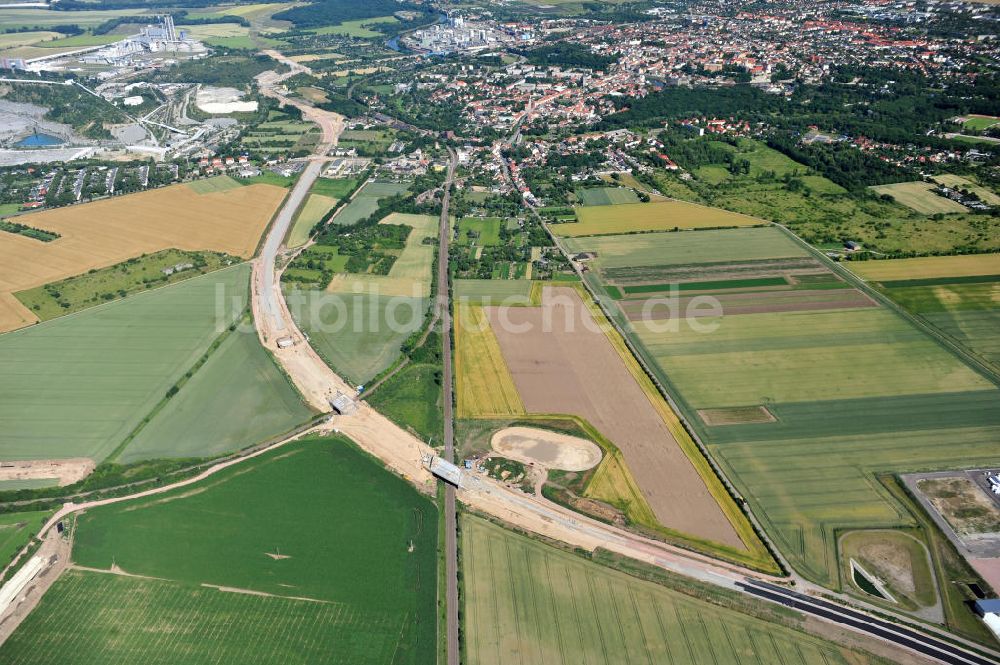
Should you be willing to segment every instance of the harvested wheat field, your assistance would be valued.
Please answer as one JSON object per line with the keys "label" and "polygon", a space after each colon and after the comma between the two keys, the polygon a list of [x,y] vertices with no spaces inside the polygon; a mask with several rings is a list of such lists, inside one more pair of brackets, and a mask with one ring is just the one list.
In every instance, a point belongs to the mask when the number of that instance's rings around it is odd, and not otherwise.
{"label": "harvested wheat field", "polygon": [[571,288],[545,287],[542,307],[487,308],[490,322],[526,410],[531,413],[572,414],[586,419],[621,450],[625,461],[660,523],[683,533],[745,551],[746,547],[699,473],[685,453],[646,392],[641,388],[602,329],[598,328],[577,291]]}
{"label": "harvested wheat field", "polygon": [[513,416],[524,413],[524,408],[489,323],[482,308],[466,304],[459,304],[455,324],[455,374],[457,378],[457,400],[456,415],[461,418]]}
{"label": "harvested wheat field", "polygon": [[201,194],[187,183],[91,203],[60,208],[22,216],[19,221],[33,227],[58,233],[61,237],[49,243],[18,235],[0,232],[0,333],[35,321],[36,317],[9,294],[121,262],[133,257],[170,248],[189,250],[212,250],[248,258],[254,253],[260,237],[286,193],[285,189],[273,185],[257,184]]}

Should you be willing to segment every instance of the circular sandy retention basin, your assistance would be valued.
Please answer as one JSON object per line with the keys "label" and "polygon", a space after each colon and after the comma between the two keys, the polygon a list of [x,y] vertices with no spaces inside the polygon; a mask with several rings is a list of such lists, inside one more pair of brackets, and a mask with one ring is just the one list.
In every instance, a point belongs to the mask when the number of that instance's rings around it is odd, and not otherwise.
{"label": "circular sandy retention basin", "polygon": [[602,455],[601,449],[594,443],[585,439],[542,429],[526,427],[509,427],[496,432],[491,439],[491,445],[494,451],[504,456],[517,461],[537,464],[545,467],[569,471],[582,471],[594,467],[601,461]]}

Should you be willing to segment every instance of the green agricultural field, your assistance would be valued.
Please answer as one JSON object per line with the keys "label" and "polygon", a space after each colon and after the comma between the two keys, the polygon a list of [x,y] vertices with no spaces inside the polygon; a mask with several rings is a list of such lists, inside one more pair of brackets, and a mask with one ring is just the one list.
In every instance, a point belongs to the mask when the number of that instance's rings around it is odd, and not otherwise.
{"label": "green agricultural field", "polygon": [[298,213],[291,229],[286,243],[288,247],[299,247],[308,241],[310,232],[315,225],[336,205],[337,199],[315,193],[311,193]]}
{"label": "green agricultural field", "polygon": [[757,405],[777,402],[848,399],[985,390],[992,388],[992,383],[966,367],[933,340],[896,315],[884,309],[871,307],[850,310],[775,312],[698,319],[702,325],[718,324],[718,328],[708,334],[682,322],[678,331],[653,331],[636,321],[636,336],[694,409]]}
{"label": "green agricultural field", "polygon": [[77,522],[73,560],[79,566],[108,570],[115,566],[146,579],[76,569],[59,580],[0,650],[2,662],[29,665],[51,662],[53,650],[59,649],[61,663],[191,664],[211,661],[218,664],[319,662],[336,653],[336,662],[379,665],[433,662],[435,650],[437,513],[434,505],[407,483],[391,475],[342,437],[304,439],[234,466],[191,488],[87,511]]}
{"label": "green agricultural field", "polygon": [[550,227],[554,235],[570,237],[643,231],[663,231],[687,229],[752,226],[766,224],[763,220],[717,208],[713,208],[677,200],[661,200],[656,202],[598,206],[585,206],[577,209],[577,222],[554,224]]}
{"label": "green agricultural field", "polygon": [[312,194],[317,194],[337,199],[342,199],[349,195],[357,185],[357,179],[353,178],[340,178],[336,179],[328,178],[318,178],[315,182],[310,190]]}
{"label": "green agricultural field", "polygon": [[252,445],[279,435],[308,420],[313,414],[261,344],[254,330],[238,330],[227,336],[202,367],[180,389],[126,447],[116,460],[125,463],[158,458],[215,456]]}
{"label": "green agricultural field", "polygon": [[133,578],[80,570],[67,570],[0,652],[9,665],[39,665],[57,660],[62,665],[88,665],[99,662],[114,662],[126,665],[192,665],[199,663],[280,665],[324,661],[332,652],[352,663],[372,664],[391,663],[399,622],[390,614],[360,611],[342,603],[318,603],[275,596],[262,596],[226,592],[163,580]]}
{"label": "green agricultural field", "polygon": [[[38,459],[60,457],[89,457],[99,462],[112,452],[207,350],[214,339],[247,305],[250,266],[243,264],[37,325],[0,335],[0,422],[0,457]],[[219,292],[226,298],[219,302]]]}
{"label": "green agricultural field", "polygon": [[937,194],[933,184],[920,181],[873,186],[869,189],[881,195],[887,195],[891,197],[897,202],[919,213],[926,215],[969,212],[965,206]]}
{"label": "green agricultural field", "polygon": [[597,188],[578,189],[574,192],[581,204],[585,206],[599,206],[621,204],[630,204],[639,203],[639,200],[635,193],[632,189],[621,187],[595,187]]}
{"label": "green agricultural field", "polygon": [[[94,270],[75,277],[16,293],[16,297],[42,321],[47,320],[122,298],[130,294],[179,282],[235,263],[240,260],[223,254],[208,252],[196,252],[171,249],[134,258],[110,267]],[[177,271],[174,266],[193,266]],[[171,270],[170,274],[165,274],[163,270]]]}
{"label": "green agricultural field", "polygon": [[459,279],[453,282],[454,299],[476,305],[509,303],[529,304],[531,298],[533,281],[529,280],[495,280]]}
{"label": "green agricultural field", "polygon": [[[836,590],[843,587],[837,537],[847,530],[892,529],[915,526],[917,518],[889,494],[881,478],[883,474],[999,465],[1000,455],[994,443],[1000,435],[1000,389],[905,318],[864,298],[833,309],[816,309],[812,299],[838,298],[849,291],[820,287],[834,274],[817,272],[824,264],[774,227],[730,230],[576,239],[572,248],[599,252],[586,279],[596,288],[604,287],[606,274],[640,276],[654,269],[667,274],[712,275],[744,266],[770,274],[786,269],[808,271],[808,275],[785,273],[803,282],[787,293],[762,291],[742,293],[703,291],[724,303],[722,318],[675,319],[676,328],[655,329],[641,322],[619,319],[651,368],[794,568],[805,577]],[[791,311],[765,307],[741,314],[726,312],[726,307],[818,290]],[[911,270],[886,260],[857,265],[900,279],[950,269],[937,265]],[[946,302],[982,305],[993,282],[964,282]],[[956,594],[956,583],[969,579],[967,572],[935,563],[940,594]],[[983,635],[960,616],[962,596],[948,600],[947,625],[974,639]],[[759,416],[742,420],[702,418],[721,409],[730,414],[744,413]],[[937,314],[970,314],[983,311],[954,309]],[[636,301],[620,300],[625,311]]]}
{"label": "green agricultural field", "polygon": [[719,665],[768,665],[785,662],[806,665],[823,665],[878,662],[869,657],[787,627],[801,622],[797,615],[789,614],[781,625],[752,617],[619,572],[513,533],[484,520],[469,516],[462,519],[462,548],[464,592],[465,652],[470,665],[498,665],[513,662],[538,663],[596,663],[634,664],[660,663],[700,665],[707,661]]}
{"label": "green agricultural field", "polygon": [[481,247],[500,245],[500,231],[502,220],[498,218],[472,218],[468,217],[459,220],[458,227],[457,245],[473,245]]}
{"label": "green agricultural field", "polygon": [[1000,124],[1000,117],[973,114],[967,117],[967,118],[963,124],[963,128],[975,131],[981,131]]}
{"label": "green agricultural field", "polygon": [[430,299],[398,296],[341,294],[316,291],[300,291],[289,295],[291,311],[300,328],[310,336],[311,342],[323,358],[346,379],[357,384],[363,384],[390,366],[399,355],[401,345],[409,335],[422,327]]}
{"label": "green agricultural field", "polygon": [[378,207],[378,201],[383,198],[404,192],[408,189],[408,185],[404,183],[382,182],[371,182],[364,186],[345,207],[341,209],[333,219],[333,223],[339,225],[349,225],[354,224],[375,212]]}
{"label": "green agricultural field", "polygon": [[44,48],[79,48],[109,44],[120,40],[121,36],[110,34],[101,35],[87,34],[83,34],[44,42],[38,45]]}
{"label": "green agricultural field", "polygon": [[751,228],[732,230],[710,230],[686,232],[571,238],[565,239],[564,244],[570,253],[589,251],[598,253],[591,264],[601,269],[712,262],[742,261],[805,256],[806,251],[777,228]]}
{"label": "green agricultural field", "polygon": [[133,16],[147,13],[142,9],[99,10],[95,11],[86,10],[72,11],[53,11],[47,8],[13,8],[9,7],[0,9],[0,24],[6,28],[13,29],[23,27],[45,27],[70,24],[75,24],[85,28],[97,26],[109,20],[123,16]]}
{"label": "green agricultural field", "polygon": [[366,398],[373,408],[411,429],[425,441],[440,442],[443,435],[441,367],[436,364],[421,363],[408,365],[387,380],[371,396]]}
{"label": "green agricultural field", "polygon": [[[52,513],[52,511],[34,511],[30,512],[17,512],[0,514],[0,569],[6,566],[11,560],[31,539],[39,530]],[[5,489],[17,489],[12,487]]]}
{"label": "green agricultural field", "polygon": [[870,280],[882,293],[953,341],[958,343],[1000,372],[1000,254],[971,255],[860,262],[848,264],[854,272]]}

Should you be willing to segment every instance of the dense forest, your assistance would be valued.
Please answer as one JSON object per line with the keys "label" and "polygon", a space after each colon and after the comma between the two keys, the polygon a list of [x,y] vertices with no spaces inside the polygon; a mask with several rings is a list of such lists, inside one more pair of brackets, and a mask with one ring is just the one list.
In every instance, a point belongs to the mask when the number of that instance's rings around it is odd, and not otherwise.
{"label": "dense forest", "polygon": [[150,80],[156,82],[200,83],[206,85],[244,89],[251,84],[254,78],[262,72],[272,69],[279,72],[287,71],[287,67],[265,55],[222,55],[208,59],[187,60],[165,69],[157,71],[150,76]]}
{"label": "dense forest", "polygon": [[344,22],[391,15],[401,10],[414,11],[425,13],[429,11],[427,7],[394,0],[367,0],[360,2],[353,0],[322,0],[324,1],[296,7],[275,14],[273,19],[292,21],[297,28],[313,28],[340,24]]}
{"label": "dense forest", "polygon": [[540,66],[553,66],[587,68],[601,71],[615,62],[615,58],[594,53],[586,46],[571,42],[561,42],[534,49],[517,52],[527,58],[528,63]]}

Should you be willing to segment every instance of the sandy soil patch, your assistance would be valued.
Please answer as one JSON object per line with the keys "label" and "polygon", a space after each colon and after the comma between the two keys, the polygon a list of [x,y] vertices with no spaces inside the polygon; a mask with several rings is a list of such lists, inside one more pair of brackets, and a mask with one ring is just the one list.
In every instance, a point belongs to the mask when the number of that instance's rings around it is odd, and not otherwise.
{"label": "sandy soil patch", "polygon": [[1000,532],[1000,510],[992,500],[977,484],[965,477],[950,477],[919,480],[918,487],[921,491],[955,531],[960,536]]}
{"label": "sandy soil patch", "polygon": [[1000,589],[1000,558],[969,558],[968,561],[985,581],[995,590]]}
{"label": "sandy soil patch", "polygon": [[59,486],[69,485],[83,479],[92,472],[95,467],[95,462],[88,458],[70,458],[64,459],[13,461],[0,461],[0,481],[42,479],[57,478]]}
{"label": "sandy soil patch", "polygon": [[543,429],[524,427],[509,427],[496,432],[491,439],[491,447],[500,455],[520,462],[569,471],[583,471],[594,467],[601,461],[602,453],[599,447],[592,442],[584,439]]}
{"label": "sandy soil patch", "polygon": [[258,107],[258,101],[242,101],[243,95],[237,88],[214,87],[207,86],[199,88],[196,97],[196,106],[205,113],[218,114],[223,114],[237,112],[255,112]]}
{"label": "sandy soil patch", "polygon": [[9,233],[0,233],[0,333],[37,320],[32,313],[8,294],[85,273],[88,269],[106,267],[140,255],[172,248],[187,250],[213,250],[248,258],[253,254],[261,235],[286,193],[284,188],[261,183],[227,190],[200,194],[187,185],[177,185],[110,199],[23,215],[18,220],[30,226],[59,233],[62,237],[47,243]]}
{"label": "sandy soil patch", "polygon": [[[647,396],[631,374],[603,331],[596,327],[578,293],[572,288],[545,287],[542,307],[487,308],[488,316],[525,407],[528,412],[570,414],[583,417],[622,450],[626,462],[659,522],[685,533],[742,549],[746,548],[725,514]],[[587,317],[592,324],[584,327],[581,317]]]}

